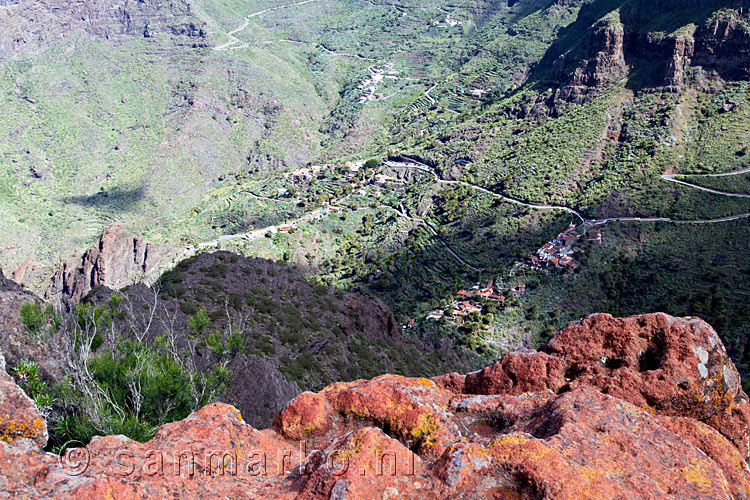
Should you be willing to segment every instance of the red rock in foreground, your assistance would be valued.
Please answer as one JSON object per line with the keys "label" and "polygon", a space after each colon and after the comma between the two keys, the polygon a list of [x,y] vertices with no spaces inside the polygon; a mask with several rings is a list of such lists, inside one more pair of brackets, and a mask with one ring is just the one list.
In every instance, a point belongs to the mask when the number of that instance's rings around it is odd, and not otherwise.
{"label": "red rock in foreground", "polygon": [[43,448],[47,443],[48,437],[46,423],[38,411],[34,403],[24,392],[21,388],[17,386],[5,370],[5,359],[0,352],[0,441],[10,442],[20,439],[30,439]]}
{"label": "red rock in foreground", "polygon": [[622,319],[597,314],[559,332],[541,353],[527,351],[510,354],[491,367],[469,375],[449,374],[432,380],[386,375],[367,381],[334,384],[318,394],[304,393],[278,415],[273,429],[258,431],[243,422],[236,409],[224,404],[209,405],[184,420],[164,426],[149,443],[140,444],[117,435],[101,438],[59,460],[28,439],[0,443],[0,491],[7,491],[11,497],[101,499],[181,498],[362,499],[703,499],[750,500],[750,473],[747,444],[750,437],[750,407],[739,386],[739,377],[711,326],[697,319],[654,314]]}

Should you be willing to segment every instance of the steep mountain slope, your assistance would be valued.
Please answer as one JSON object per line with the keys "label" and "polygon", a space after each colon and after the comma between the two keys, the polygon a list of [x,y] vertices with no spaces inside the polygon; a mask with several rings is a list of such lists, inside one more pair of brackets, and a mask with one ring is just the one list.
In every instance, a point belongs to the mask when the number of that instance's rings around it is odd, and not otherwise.
{"label": "steep mountain slope", "polygon": [[0,5],[0,23],[4,28],[0,34],[0,61],[10,59],[19,55],[43,51],[59,43],[84,35],[91,38],[115,39],[125,36],[150,36],[159,32],[169,32],[200,38],[205,35],[197,26],[189,24],[191,7],[187,0],[172,0],[165,2],[150,0],[88,0],[64,1],[4,0]]}
{"label": "steep mountain slope", "polygon": [[[328,157],[362,151],[385,132],[392,116],[427,89],[431,79],[443,77],[465,43],[463,30],[429,23],[445,20],[446,13],[460,13],[469,29],[474,15],[484,18],[503,6],[485,1],[473,7],[456,9],[441,0],[428,6],[408,2],[399,7],[362,1],[308,2],[283,8],[284,2],[141,2],[100,0],[87,2],[28,1],[0,6],[0,30],[6,37],[0,74],[3,102],[0,181],[2,230],[16,234],[14,244],[2,249],[2,262],[11,269],[30,256],[46,268],[91,244],[106,226],[119,221],[129,229],[152,239],[175,242],[186,235],[170,228],[186,218],[191,229],[204,223],[190,220],[194,209],[204,199],[244,178],[263,179],[308,163],[328,151]],[[367,67],[392,62],[401,79],[385,79],[381,88],[395,97],[363,106],[356,85],[371,74]],[[29,284],[39,289],[42,274],[29,277]],[[353,32],[351,26],[368,27]]]}
{"label": "steep mountain slope", "polygon": [[[155,363],[162,363],[161,356],[177,356],[179,368],[169,365],[162,368],[177,381],[186,374],[197,380],[206,380],[203,390],[209,399],[235,404],[248,422],[260,427],[269,425],[274,415],[301,390],[319,389],[334,380],[353,380],[386,371],[407,375],[436,374],[453,367],[470,367],[475,356],[446,344],[438,348],[413,338],[401,329],[384,303],[361,292],[343,293],[319,284],[310,283],[298,269],[262,259],[250,259],[226,252],[202,254],[184,261],[165,275],[150,289],[141,284],[127,287],[116,293],[103,286],[95,287],[71,313],[80,328],[92,334],[90,362],[95,381],[116,398],[135,389],[130,386],[120,386],[118,376],[130,380],[140,367],[127,365],[131,355],[140,353]],[[144,414],[134,413],[140,421],[135,428],[121,430],[129,435],[150,437],[145,423],[169,421],[145,410],[144,402]],[[60,397],[76,416],[86,415],[79,400],[63,392]],[[65,341],[53,328],[48,334],[56,346]],[[143,382],[145,395],[156,389],[153,382]],[[172,396],[176,407],[183,395],[177,392]],[[27,335],[33,339],[41,334],[31,332]],[[16,337],[27,337],[23,332],[16,332]],[[91,436],[79,435],[77,439],[87,439]],[[75,362],[67,368],[75,371]],[[176,416],[164,409],[164,415]]]}

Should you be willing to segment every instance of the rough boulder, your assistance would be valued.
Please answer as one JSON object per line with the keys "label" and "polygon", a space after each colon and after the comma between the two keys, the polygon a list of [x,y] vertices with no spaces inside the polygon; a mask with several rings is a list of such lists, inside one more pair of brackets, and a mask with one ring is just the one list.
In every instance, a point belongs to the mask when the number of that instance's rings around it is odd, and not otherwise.
{"label": "rough boulder", "polygon": [[431,380],[393,375],[332,385],[317,394],[303,392],[278,415],[271,429],[259,431],[246,424],[233,406],[211,404],[182,421],[163,426],[149,443],[137,443],[120,436],[102,437],[60,459],[41,452],[33,442],[23,439],[0,444],[0,483],[12,496],[31,498],[180,498],[369,499],[680,499],[750,500],[748,403],[735,369],[713,329],[702,320],[655,314],[620,319],[598,314],[566,327],[540,352],[525,351],[509,354],[492,366],[469,375],[449,374]]}

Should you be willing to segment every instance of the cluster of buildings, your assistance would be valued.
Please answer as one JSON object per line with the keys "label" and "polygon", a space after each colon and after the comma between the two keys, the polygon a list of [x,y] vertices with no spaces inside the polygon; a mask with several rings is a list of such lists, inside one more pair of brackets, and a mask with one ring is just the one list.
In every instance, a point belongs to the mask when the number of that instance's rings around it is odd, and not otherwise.
{"label": "cluster of buildings", "polygon": [[571,223],[567,230],[561,233],[553,240],[546,243],[533,255],[528,259],[533,266],[540,267],[547,267],[551,266],[556,267],[575,269],[577,265],[572,256],[576,251],[581,250],[573,246],[578,242],[582,235],[576,229],[576,225]]}
{"label": "cluster of buildings", "polygon": [[393,63],[385,63],[387,64],[372,66],[369,68],[370,74],[369,78],[364,79],[359,85],[357,89],[361,92],[360,103],[386,98],[384,94],[377,92],[380,83],[385,79],[399,80],[398,71],[393,69]]}
{"label": "cluster of buildings", "polygon": [[482,312],[487,301],[493,301],[502,305],[505,303],[505,296],[495,289],[493,280],[490,280],[486,287],[482,288],[480,284],[475,285],[471,290],[461,290],[457,292],[457,299],[452,302],[443,310],[436,310],[431,312],[427,315],[427,319],[437,320],[443,318],[446,314],[450,315],[453,321],[459,320],[475,312],[479,313]]}
{"label": "cluster of buildings", "polygon": [[331,166],[327,165],[313,165],[308,167],[300,168],[291,172],[284,173],[284,177],[287,178],[291,177],[294,180],[311,180],[317,177],[322,170]]}
{"label": "cluster of buildings", "polygon": [[434,26],[441,26],[456,27],[461,25],[463,22],[453,17],[452,15],[448,14],[443,21],[435,19],[430,22]]}
{"label": "cluster of buildings", "polygon": [[382,187],[388,184],[401,185],[406,184],[406,181],[393,176],[380,173],[382,174],[376,174],[374,178],[374,185]]}

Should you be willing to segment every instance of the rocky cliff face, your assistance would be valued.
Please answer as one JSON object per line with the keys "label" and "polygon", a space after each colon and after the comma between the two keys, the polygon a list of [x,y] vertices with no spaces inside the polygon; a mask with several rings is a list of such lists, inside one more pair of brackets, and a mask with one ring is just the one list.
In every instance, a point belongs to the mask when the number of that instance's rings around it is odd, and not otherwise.
{"label": "rocky cliff face", "polygon": [[556,89],[550,100],[551,107],[558,103],[581,102],[622,80],[627,80],[631,87],[668,89],[679,88],[689,84],[704,85],[708,82],[747,79],[750,75],[750,31],[747,6],[739,2],[705,2],[666,0],[660,2],[628,1],[616,5],[606,0],[597,0],[583,6],[576,22],[564,30],[537,67],[536,77],[542,85]]}
{"label": "rocky cliff face", "polygon": [[78,257],[73,257],[64,262],[53,277],[51,283],[44,292],[45,300],[57,299],[58,295],[66,302],[78,302],[94,288],[98,286],[104,286],[115,290],[139,282],[144,275],[152,271],[173,249],[169,246],[145,242],[143,238],[130,233],[118,224],[106,228],[99,241]]}
{"label": "rocky cliff face", "polygon": [[190,20],[186,18],[191,12],[189,3],[185,0],[43,0],[29,0],[9,1],[0,2],[0,61],[10,58],[19,53],[43,50],[53,43],[83,35],[109,39],[119,36],[151,36],[155,33],[164,31],[193,36],[205,36],[202,28],[190,24]]}
{"label": "rocky cliff face", "polygon": [[156,498],[176,495],[184,499],[209,497],[303,499],[439,499],[750,499],[750,405],[738,386],[739,378],[713,328],[698,319],[654,314],[623,319],[598,314],[565,328],[540,352],[511,353],[487,369],[466,375],[450,374],[430,380],[384,375],[371,380],[334,384],[318,394],[302,393],[279,414],[272,429],[258,431],[244,423],[236,409],[220,403],[203,408],[185,420],[162,427],[151,442],[139,444],[117,436],[100,438],[61,459],[40,452],[34,443],[23,438],[0,443],[0,482],[13,497]]}
{"label": "rocky cliff face", "polygon": [[0,268],[0,355],[4,354],[5,361],[11,366],[23,360],[35,362],[39,365],[42,377],[48,381],[59,380],[63,378],[62,364],[58,361],[51,351],[47,343],[28,334],[23,324],[19,310],[22,305],[28,302],[42,302],[36,296],[13,281],[6,278]]}

